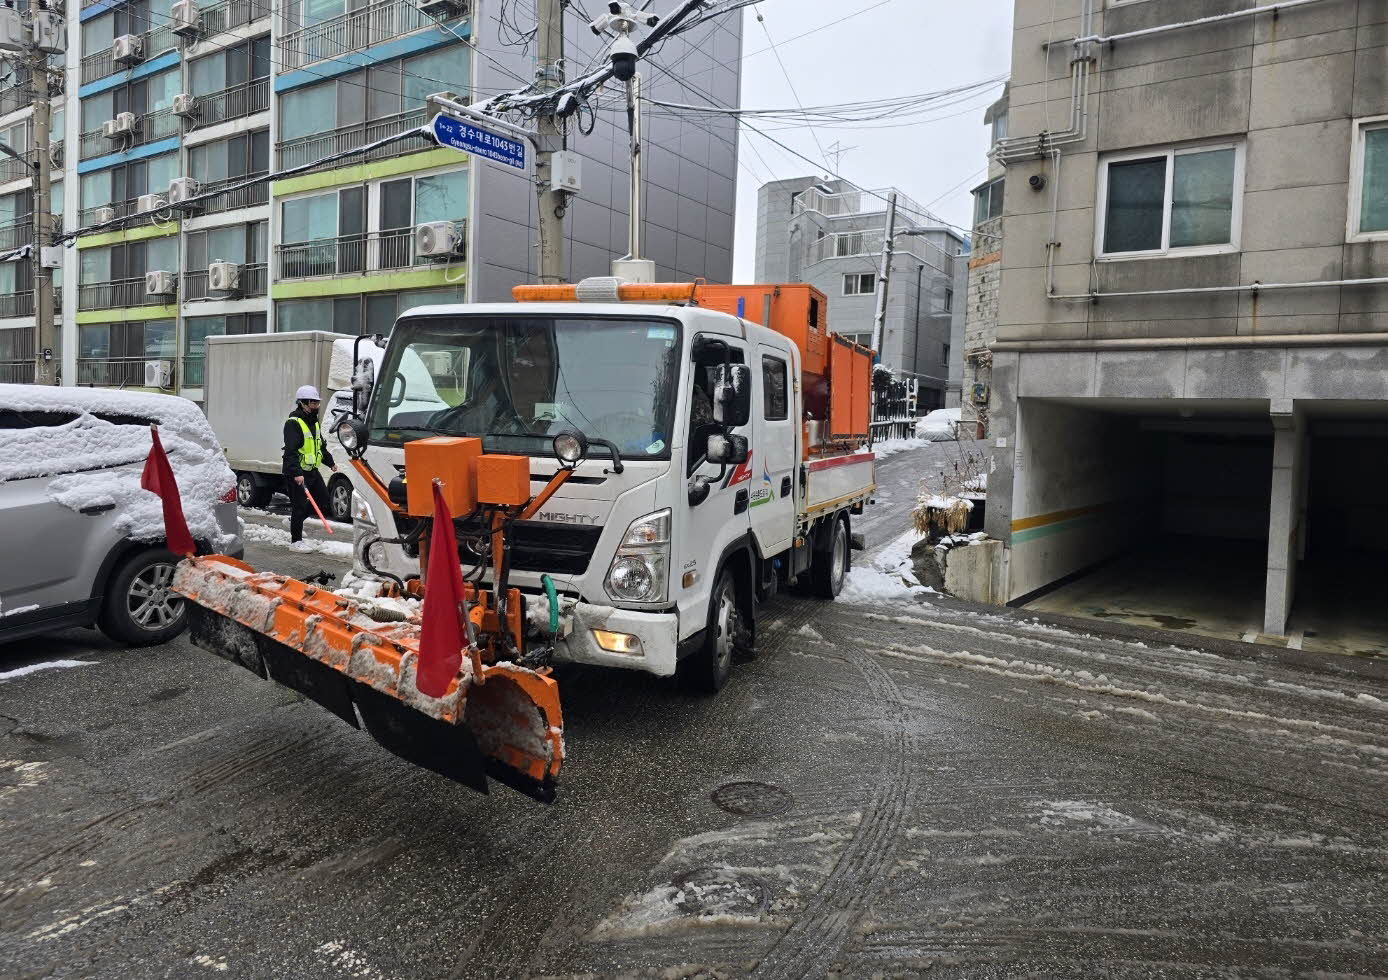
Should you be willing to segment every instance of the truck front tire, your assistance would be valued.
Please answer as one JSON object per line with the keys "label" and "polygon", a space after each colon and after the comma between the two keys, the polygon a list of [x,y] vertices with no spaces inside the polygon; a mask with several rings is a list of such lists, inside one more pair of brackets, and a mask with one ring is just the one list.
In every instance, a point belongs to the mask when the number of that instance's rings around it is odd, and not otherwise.
{"label": "truck front tire", "polygon": [[273,494],[273,488],[250,472],[237,472],[236,477],[236,493],[239,506],[250,508],[264,508],[269,502]]}
{"label": "truck front tire", "polygon": [[706,694],[716,694],[726,683],[730,675],[734,653],[744,635],[741,620],[743,607],[739,601],[737,575],[726,565],[720,572],[709,599],[709,615],[702,644],[697,652],[689,656],[678,665],[681,683],[691,691]]}
{"label": "truck front tire", "polygon": [[847,521],[842,515],[834,518],[832,526],[821,531],[825,538],[824,547],[816,549],[811,570],[811,589],[814,595],[820,598],[833,600],[841,593],[851,564],[851,540]]}

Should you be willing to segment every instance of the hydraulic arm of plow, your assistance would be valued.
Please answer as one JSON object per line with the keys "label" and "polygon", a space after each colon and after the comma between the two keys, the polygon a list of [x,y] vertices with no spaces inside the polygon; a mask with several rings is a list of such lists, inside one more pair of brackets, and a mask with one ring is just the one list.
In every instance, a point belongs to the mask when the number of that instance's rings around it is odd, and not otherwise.
{"label": "hydraulic arm of plow", "polygon": [[372,604],[220,556],[188,558],[175,570],[174,589],[189,599],[192,642],[267,679],[300,692],[355,727],[364,727],[379,744],[402,758],[486,793],[489,776],[546,803],[552,801],[565,750],[558,688],[548,669],[548,647],[526,650],[524,594],[507,585],[506,556],[511,525],[534,515],[568,478],[572,468],[561,468],[540,494],[530,497],[529,457],[484,454],[479,439],[433,438],[407,443],[405,475],[384,486],[357,453],[352,465],[408,529],[407,540],[419,549],[420,575],[403,580],[392,592],[422,598],[426,592],[435,481],[460,524],[485,529],[466,543],[464,599],[459,608],[467,640],[457,672],[441,696],[428,696],[416,686],[421,626],[411,617],[395,622],[378,621]]}

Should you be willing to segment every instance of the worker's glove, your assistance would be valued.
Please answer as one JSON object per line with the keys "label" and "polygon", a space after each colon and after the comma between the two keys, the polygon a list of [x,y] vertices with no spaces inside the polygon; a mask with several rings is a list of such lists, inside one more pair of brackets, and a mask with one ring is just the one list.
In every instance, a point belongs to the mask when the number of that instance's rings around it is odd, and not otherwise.
{"label": "worker's glove", "polygon": [[339,473],[338,466],[334,465],[330,467],[330,471],[333,473]]}
{"label": "worker's glove", "polygon": [[302,476],[296,476],[293,481],[300,486],[303,486],[305,482],[305,478]]}

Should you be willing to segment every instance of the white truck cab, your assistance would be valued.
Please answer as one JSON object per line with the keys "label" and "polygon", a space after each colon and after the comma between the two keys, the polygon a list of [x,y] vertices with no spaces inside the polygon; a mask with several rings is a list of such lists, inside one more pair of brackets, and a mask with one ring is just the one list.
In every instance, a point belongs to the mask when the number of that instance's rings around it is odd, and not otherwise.
{"label": "white truck cab", "polygon": [[[752,649],[758,603],[788,583],[809,580],[826,599],[838,594],[850,564],[850,515],[861,512],[875,488],[873,456],[862,438],[807,447],[806,439],[833,428],[805,406],[802,349],[786,334],[741,317],[695,305],[618,302],[531,302],[422,307],[399,319],[359,410],[370,436],[361,459],[382,482],[403,476],[405,443],[438,435],[481,437],[484,451],[531,457],[532,492],[538,492],[562,466],[554,452],[554,436],[572,430],[586,437],[587,456],[533,519],[515,524],[508,561],[510,585],[538,598],[551,582],[561,599],[556,658],[672,676],[678,670],[698,687],[716,691],[727,679],[734,649]],[[396,513],[354,473],[357,571],[402,580],[419,573],[417,520]],[[487,576],[471,545],[484,531],[480,517],[457,521],[464,575]],[[532,602],[529,620],[536,633],[551,636],[546,602]]]}

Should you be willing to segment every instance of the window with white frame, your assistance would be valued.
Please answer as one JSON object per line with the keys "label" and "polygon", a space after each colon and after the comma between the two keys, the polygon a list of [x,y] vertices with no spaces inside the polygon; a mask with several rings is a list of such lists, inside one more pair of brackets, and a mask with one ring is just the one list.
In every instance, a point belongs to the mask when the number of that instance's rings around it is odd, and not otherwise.
{"label": "window with white frame", "polygon": [[1226,144],[1161,149],[1104,158],[1100,166],[1097,251],[1100,256],[1156,256],[1232,250],[1238,248],[1243,178],[1243,153],[1241,145]]}
{"label": "window with white frame", "polygon": [[843,295],[848,296],[872,294],[876,292],[876,273],[856,273],[843,275]]}
{"label": "window with white frame", "polygon": [[1349,237],[1353,240],[1388,237],[1388,116],[1357,122],[1356,127],[1352,177]]}

